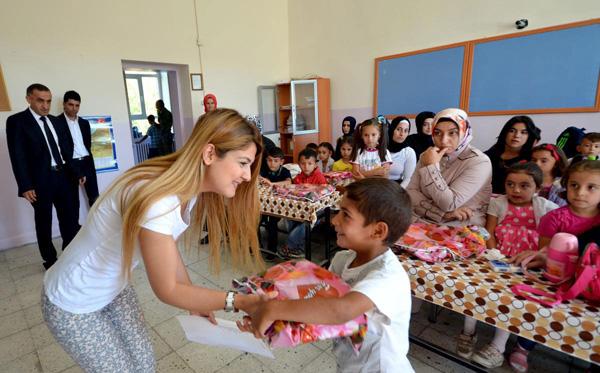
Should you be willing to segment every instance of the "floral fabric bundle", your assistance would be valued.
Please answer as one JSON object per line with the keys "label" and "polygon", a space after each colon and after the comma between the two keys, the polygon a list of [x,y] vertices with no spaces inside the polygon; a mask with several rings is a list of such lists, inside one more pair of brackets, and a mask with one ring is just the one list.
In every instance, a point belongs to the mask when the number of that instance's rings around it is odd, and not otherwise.
{"label": "floral fabric bundle", "polygon": [[489,238],[489,233],[483,228],[475,225],[458,227],[440,225],[429,223],[413,223],[409,227],[407,232],[395,243],[394,248],[407,251],[422,260],[429,262],[436,262],[465,259],[473,255],[478,256],[484,252],[486,248],[486,242]]}
{"label": "floral fabric bundle", "polygon": [[344,182],[349,180],[352,179],[352,173],[347,171],[333,171],[329,172],[323,173],[328,183],[329,184],[333,185],[344,184]]}
{"label": "floral fabric bundle", "polygon": [[[290,261],[278,264],[270,268],[263,274],[233,281],[233,286],[238,292],[246,294],[254,294],[277,293],[275,299],[281,300],[292,299],[306,299],[314,297],[341,297],[350,291],[351,287],[335,274],[309,261],[303,260],[295,262]],[[367,331],[367,319],[364,314],[352,320],[340,325],[330,325],[310,324],[278,320],[273,323],[265,334],[272,347],[290,347],[322,340],[341,337],[350,337],[356,352],[360,347]]]}
{"label": "floral fabric bundle", "polygon": [[273,193],[278,196],[300,200],[304,200],[312,202],[315,202],[333,193],[336,189],[330,185],[301,184],[293,184],[289,185],[273,185]]}

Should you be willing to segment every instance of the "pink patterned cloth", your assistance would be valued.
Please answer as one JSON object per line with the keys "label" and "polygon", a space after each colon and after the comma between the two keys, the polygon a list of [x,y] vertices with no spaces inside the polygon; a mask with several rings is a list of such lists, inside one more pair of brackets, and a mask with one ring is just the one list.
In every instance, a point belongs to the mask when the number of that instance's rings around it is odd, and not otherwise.
{"label": "pink patterned cloth", "polygon": [[312,202],[318,201],[325,197],[330,195],[335,192],[335,187],[328,185],[302,184],[292,184],[288,185],[273,185],[273,193],[278,196],[299,200],[304,200]]}
{"label": "pink patterned cloth", "polygon": [[[304,260],[296,262],[290,261],[278,264],[270,268],[263,274],[233,281],[233,286],[238,292],[246,294],[260,294],[276,292],[278,300],[295,299],[306,299],[314,297],[341,297],[350,291],[351,287],[335,274],[309,261]],[[291,347],[320,340],[349,336],[352,340],[355,351],[358,351],[367,332],[367,320],[366,315],[362,315],[341,325],[330,325],[310,324],[279,320],[272,324],[265,334],[272,347]]]}
{"label": "pink patterned cloth", "polygon": [[535,216],[532,203],[526,206],[516,206],[509,203],[506,215],[500,224],[497,225],[494,233],[497,241],[497,248],[504,256],[513,256],[523,251],[530,250],[538,250],[539,233],[536,231]]}
{"label": "pink patterned cloth", "polygon": [[404,250],[424,261],[432,263],[437,262],[455,260],[461,260],[474,255],[478,256],[484,252],[486,248],[485,243],[489,237],[488,233],[484,228],[477,226],[461,226],[457,227],[418,222],[411,224],[406,232],[395,244],[392,248],[396,250]]}

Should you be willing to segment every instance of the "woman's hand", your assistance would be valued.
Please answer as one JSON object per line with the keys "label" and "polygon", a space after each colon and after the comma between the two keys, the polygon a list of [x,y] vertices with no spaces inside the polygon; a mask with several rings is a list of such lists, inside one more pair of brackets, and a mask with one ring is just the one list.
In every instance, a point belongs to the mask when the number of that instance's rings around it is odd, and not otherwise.
{"label": "woman's hand", "polygon": [[448,148],[440,148],[433,146],[434,147],[429,147],[426,151],[421,154],[420,159],[422,166],[426,166],[439,163],[444,155],[448,152]]}
{"label": "woman's hand", "polygon": [[469,220],[472,216],[473,212],[470,208],[466,207],[460,207],[444,214],[444,221],[451,221],[456,220],[461,221],[465,221]]}
{"label": "woman's hand", "polygon": [[204,317],[208,319],[212,324],[217,325],[217,323],[213,312],[209,312],[204,314],[199,312],[194,311],[190,311],[190,315]]}

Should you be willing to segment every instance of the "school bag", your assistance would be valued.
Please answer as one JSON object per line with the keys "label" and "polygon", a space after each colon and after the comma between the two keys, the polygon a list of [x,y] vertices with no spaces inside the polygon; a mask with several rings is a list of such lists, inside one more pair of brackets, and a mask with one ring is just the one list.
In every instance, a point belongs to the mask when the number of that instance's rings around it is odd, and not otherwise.
{"label": "school bag", "polygon": [[567,158],[572,158],[578,154],[576,147],[580,144],[585,134],[585,128],[579,128],[571,126],[562,131],[557,138],[556,142],[556,146],[562,150],[566,154]]}
{"label": "school bag", "polygon": [[[557,290],[555,294],[549,293],[524,284],[513,285],[511,289],[515,294],[523,297],[528,300],[536,302],[546,306],[552,307],[564,301],[570,300],[582,295],[585,299],[596,302],[600,301],[600,249],[596,243],[589,243],[585,249],[583,254],[580,259],[576,269],[575,280],[571,286]],[[540,298],[525,294],[528,293],[539,296]]]}

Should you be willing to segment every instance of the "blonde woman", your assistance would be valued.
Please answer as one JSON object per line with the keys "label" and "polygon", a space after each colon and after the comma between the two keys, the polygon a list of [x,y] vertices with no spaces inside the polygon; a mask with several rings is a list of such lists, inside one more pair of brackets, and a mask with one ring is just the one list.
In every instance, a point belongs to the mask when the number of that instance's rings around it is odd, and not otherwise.
{"label": "blonde woman", "polygon": [[260,166],[262,143],[260,133],[233,109],[218,109],[202,116],[197,123],[189,140],[180,150],[172,154],[147,161],[131,169],[116,180],[94,205],[85,224],[57,262],[46,272],[42,297],[42,312],[50,331],[65,350],[86,372],[151,372],[155,370],[155,359],[143,316],[134,291],[129,282],[132,271],[142,259],[154,294],[163,302],[213,320],[212,312],[221,309],[251,312],[258,298],[204,288],[192,284],[175,243],[184,231],[191,235],[196,234],[206,218],[210,239],[211,263],[217,268],[220,261],[220,243],[224,241],[234,266],[255,270],[264,266],[259,253],[256,232],[259,216],[259,206],[256,184]]}

